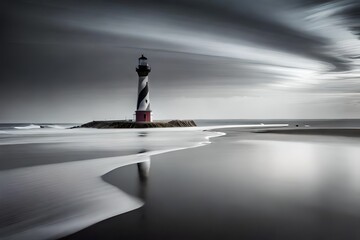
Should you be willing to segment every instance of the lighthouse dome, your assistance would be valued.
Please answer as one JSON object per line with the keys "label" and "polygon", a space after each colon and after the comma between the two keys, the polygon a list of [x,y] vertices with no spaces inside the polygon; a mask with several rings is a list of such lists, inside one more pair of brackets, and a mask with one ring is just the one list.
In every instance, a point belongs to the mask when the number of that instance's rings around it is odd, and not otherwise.
{"label": "lighthouse dome", "polygon": [[139,59],[139,65],[142,66],[147,66],[148,64],[147,59],[143,54]]}

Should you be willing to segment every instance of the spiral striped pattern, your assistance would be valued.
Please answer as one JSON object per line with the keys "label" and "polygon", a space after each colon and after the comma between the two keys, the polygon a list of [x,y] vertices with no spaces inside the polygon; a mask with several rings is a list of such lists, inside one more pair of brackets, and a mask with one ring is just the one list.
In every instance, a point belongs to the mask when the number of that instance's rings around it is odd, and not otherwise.
{"label": "spiral striped pattern", "polygon": [[137,110],[140,111],[150,111],[150,106],[149,91],[148,76],[139,76],[138,95],[137,106]]}

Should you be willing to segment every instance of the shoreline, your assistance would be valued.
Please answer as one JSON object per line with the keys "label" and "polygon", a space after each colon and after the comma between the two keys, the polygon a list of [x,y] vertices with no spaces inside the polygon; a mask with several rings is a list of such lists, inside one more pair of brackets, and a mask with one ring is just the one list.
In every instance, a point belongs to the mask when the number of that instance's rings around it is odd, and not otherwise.
{"label": "shoreline", "polygon": [[353,137],[360,137],[360,128],[289,128],[287,129],[277,129],[257,130],[253,132],[255,133],[264,134],[268,133],[279,134],[300,135],[311,135],[328,136],[332,136]]}
{"label": "shoreline", "polygon": [[[12,183],[17,185],[16,190],[22,195],[21,199],[27,199],[28,203],[32,201],[37,202],[37,207],[29,209],[30,206],[17,206],[17,211],[14,210],[9,212],[20,212],[18,217],[24,219],[18,223],[9,225],[0,231],[1,238],[8,239],[16,238],[23,239],[55,239],[72,234],[104,220],[117,216],[141,207],[142,201],[136,197],[129,195],[113,185],[103,180],[103,176],[122,167],[149,162],[151,156],[160,155],[170,152],[174,152],[190,148],[196,148],[210,144],[210,138],[222,136],[224,134],[217,132],[205,133],[200,129],[193,128],[195,136],[194,140],[202,140],[198,142],[185,142],[174,148],[171,145],[164,149],[151,150],[144,153],[139,153],[128,155],[63,162],[21,167],[2,171],[0,176],[3,184],[2,188],[9,197],[2,202],[9,207],[3,210],[5,215],[12,207],[13,197],[12,189],[6,187],[6,182]],[[31,189],[41,189],[42,192],[50,191],[56,193],[58,188],[64,197],[61,201],[63,205],[57,206],[57,201],[51,199],[37,199],[36,195],[32,196]],[[75,203],[85,208],[89,208],[86,214],[87,217],[77,216],[77,211],[69,211]],[[87,195],[96,195],[97,192],[101,192],[101,199],[83,198]],[[57,221],[53,224],[48,221],[43,222],[42,218],[47,215]],[[38,182],[33,180],[33,174],[26,174],[30,171],[38,177],[42,177],[43,181]],[[50,225],[53,230],[49,232],[45,231],[44,225]],[[49,206],[53,206],[51,210],[45,215],[43,214],[44,208],[49,208]],[[66,179],[58,178],[64,174],[72,181],[68,182]],[[164,130],[157,131],[155,129],[149,132],[172,132]],[[32,225],[22,225],[23,221],[28,222]],[[120,204],[115,202],[122,199],[125,201]],[[182,131],[179,127],[176,132]],[[26,212],[31,212],[31,215],[27,215]],[[111,130],[106,132],[111,134]],[[138,129],[137,132],[143,132]],[[64,215],[60,213],[65,211]],[[55,227],[59,229],[54,231]],[[16,232],[12,231],[16,228]],[[103,206],[106,203],[107,207]]]}

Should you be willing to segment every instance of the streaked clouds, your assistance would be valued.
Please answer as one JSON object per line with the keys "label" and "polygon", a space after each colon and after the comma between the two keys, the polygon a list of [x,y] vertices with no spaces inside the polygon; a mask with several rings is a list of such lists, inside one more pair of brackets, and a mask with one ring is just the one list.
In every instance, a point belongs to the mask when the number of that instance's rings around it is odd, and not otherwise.
{"label": "streaked clouds", "polygon": [[[0,121],[54,121],[55,115],[61,121],[81,121],[104,116],[111,118],[131,115],[136,103],[136,75],[134,68],[138,55],[143,52],[149,57],[153,70],[150,77],[152,106],[160,118],[182,117],[187,118],[239,118],[243,117],[282,118],[360,117],[359,100],[357,93],[360,89],[360,39],[360,3],[356,1],[258,0],[192,1],[188,0],[176,1],[166,0],[140,1],[55,1],[11,1],[3,4],[2,38],[1,75],[2,82],[0,107],[5,114],[0,116]],[[33,117],[28,108],[38,108],[37,115]],[[171,112],[171,102],[177,105],[177,114]],[[76,113],[78,108],[82,108],[85,113]],[[196,99],[191,106],[188,99]],[[276,112],[268,109],[278,108]]]}

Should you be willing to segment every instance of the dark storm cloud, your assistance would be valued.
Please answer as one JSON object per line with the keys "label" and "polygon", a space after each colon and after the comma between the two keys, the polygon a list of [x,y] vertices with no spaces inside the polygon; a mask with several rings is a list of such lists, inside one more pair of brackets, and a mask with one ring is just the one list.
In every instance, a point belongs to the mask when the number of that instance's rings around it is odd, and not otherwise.
{"label": "dark storm cloud", "polygon": [[333,65],[339,71],[348,69],[346,60],[324,53],[324,47],[329,43],[328,39],[322,38],[294,28],[287,25],[283,22],[276,21],[274,16],[277,12],[277,4],[266,1],[163,1],[159,0],[154,2],[144,1],[140,1],[140,4],[145,4],[148,8],[162,8],[162,12],[167,12],[172,11],[179,14],[185,13],[191,19],[187,19],[194,28],[194,21],[202,28],[206,28],[220,34],[224,34],[230,37],[243,39],[249,41],[254,41],[260,45],[265,45],[277,49],[327,62]]}
{"label": "dark storm cloud", "polygon": [[351,27],[350,25],[350,30],[355,34],[359,36],[359,40],[360,38],[360,4],[359,2],[359,6],[352,8],[348,10],[343,13],[348,19],[352,20],[353,23]]}
{"label": "dark storm cloud", "polygon": [[355,27],[350,27],[350,30],[355,34],[359,36],[360,39],[360,26],[353,26]]}
{"label": "dark storm cloud", "polygon": [[360,2],[356,1],[351,1],[353,4],[353,6],[349,8],[347,8],[343,11],[340,11],[339,14],[349,21],[349,28],[351,32],[359,36],[360,39]]}
{"label": "dark storm cloud", "polygon": [[[90,33],[80,29],[76,30],[75,26],[67,25],[54,27],[53,23],[54,17],[69,19],[74,18],[76,22],[81,17],[85,22],[88,18],[105,20],[113,21],[110,15],[118,15],[120,22],[122,15],[132,14],[136,16],[146,24],[152,25],[152,16],[156,16],[165,22],[169,22],[169,28],[180,26],[198,31],[209,32],[232,39],[240,39],[271,48],[323,61],[334,66],[336,71],[348,70],[347,60],[327,53],[329,40],[289,26],[284,22],[276,20],[277,9],[279,4],[272,3],[267,1],[201,1],[173,1],[169,0],[165,1],[158,0],[150,1],[140,0],[138,1],[111,1],[107,3],[103,1],[85,1],[81,2],[65,1],[24,1],[23,5],[15,4],[14,14],[19,6],[25,18],[22,34],[27,34],[32,37],[43,38],[62,38],[66,37],[76,41],[76,36],[81,35],[87,41],[93,41],[102,36],[94,36]],[[33,18],[43,18],[40,23],[25,17],[29,12],[33,13]],[[21,19],[21,15],[12,17]],[[119,41],[119,45],[127,43]],[[34,21],[31,25],[27,20]],[[103,36],[104,39],[110,36]],[[163,33],[166,34],[166,28]]]}

